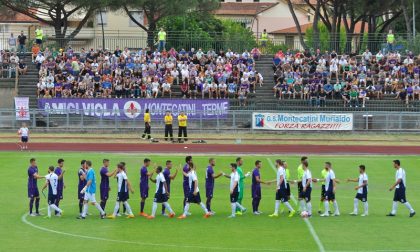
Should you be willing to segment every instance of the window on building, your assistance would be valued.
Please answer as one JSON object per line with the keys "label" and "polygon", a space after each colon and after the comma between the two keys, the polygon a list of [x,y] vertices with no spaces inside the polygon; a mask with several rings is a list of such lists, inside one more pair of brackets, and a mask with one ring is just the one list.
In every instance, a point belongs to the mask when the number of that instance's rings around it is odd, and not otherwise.
{"label": "window on building", "polygon": [[294,36],[292,35],[286,35],[285,38],[285,43],[288,48],[294,49]]}
{"label": "window on building", "polygon": [[9,24],[1,24],[0,27],[0,33],[8,33],[9,31]]}
{"label": "window on building", "polygon": [[98,11],[96,15],[96,22],[98,25],[102,25],[103,24],[104,26],[107,25],[107,12],[103,10],[102,11]]}
{"label": "window on building", "polygon": [[[144,23],[144,15],[143,11],[130,11],[130,13],[135,20],[139,23],[143,25]],[[132,18],[129,18],[129,27],[137,27],[137,24],[130,19]]]}

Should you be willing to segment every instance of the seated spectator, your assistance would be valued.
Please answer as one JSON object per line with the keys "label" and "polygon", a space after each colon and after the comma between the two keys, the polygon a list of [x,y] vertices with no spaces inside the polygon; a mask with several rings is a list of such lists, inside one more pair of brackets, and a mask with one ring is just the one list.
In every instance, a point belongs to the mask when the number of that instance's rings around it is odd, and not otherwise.
{"label": "seated spectator", "polygon": [[253,59],[258,60],[260,59],[261,54],[260,50],[256,47],[251,50],[251,54],[253,58]]}
{"label": "seated spectator", "polygon": [[321,90],[318,95],[318,107],[326,107],[326,102],[327,94],[324,89],[321,89]]}
{"label": "seated spectator", "polygon": [[362,107],[365,108],[366,101],[369,100],[368,93],[366,90],[367,89],[361,89],[359,93],[359,100],[363,101],[362,102]]}
{"label": "seated spectator", "polygon": [[181,85],[181,93],[182,99],[186,99],[188,97],[189,93],[189,85],[188,80],[189,79],[185,78]]}
{"label": "seated spectator", "polygon": [[171,98],[172,98],[171,84],[167,83],[169,82],[164,82],[162,85],[162,98],[165,97],[165,94],[168,94],[170,99]]}
{"label": "seated spectator", "polygon": [[349,97],[350,99],[349,101],[350,107],[356,107],[356,109],[359,105],[359,96],[358,98],[359,94],[358,91],[353,87],[349,93]]}

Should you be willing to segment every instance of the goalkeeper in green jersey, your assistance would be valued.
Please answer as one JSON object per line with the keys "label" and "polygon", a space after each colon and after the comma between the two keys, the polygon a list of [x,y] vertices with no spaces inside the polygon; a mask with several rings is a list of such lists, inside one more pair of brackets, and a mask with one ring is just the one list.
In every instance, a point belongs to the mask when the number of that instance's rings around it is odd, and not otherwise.
{"label": "goalkeeper in green jersey", "polygon": [[[250,172],[249,172],[244,175],[244,173],[242,167],[243,163],[243,159],[241,157],[237,157],[236,161],[237,167],[237,169],[236,169],[239,175],[239,195],[237,201],[241,206],[242,204],[242,203],[244,192],[244,179],[249,176],[250,176]],[[236,215],[242,215],[243,212],[242,212],[240,208],[237,208],[236,211]]]}

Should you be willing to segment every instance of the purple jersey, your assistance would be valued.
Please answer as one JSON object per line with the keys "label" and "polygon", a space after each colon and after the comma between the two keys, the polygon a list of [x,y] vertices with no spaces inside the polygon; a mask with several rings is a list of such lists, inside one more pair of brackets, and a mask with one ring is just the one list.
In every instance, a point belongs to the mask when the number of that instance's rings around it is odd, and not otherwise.
{"label": "purple jersey", "polygon": [[84,188],[87,182],[86,179],[83,179],[83,180],[79,177],[83,175],[84,176],[86,175],[86,171],[82,168],[80,168],[78,172],[78,186],[79,192]]}
{"label": "purple jersey", "polygon": [[210,164],[207,168],[206,173],[206,188],[211,189],[209,188],[214,188],[214,178],[213,176],[214,172],[213,168]]}
{"label": "purple jersey", "polygon": [[101,180],[100,184],[100,188],[101,190],[105,190],[105,191],[109,189],[109,177],[107,175],[108,171],[108,167],[102,167],[100,171]]}
{"label": "purple jersey", "polygon": [[[185,176],[184,174],[183,179],[183,187],[185,188],[189,188],[189,180],[188,176]],[[187,164],[185,164],[183,168],[183,172],[186,173],[190,172],[189,171],[189,165]]]}
{"label": "purple jersey", "polygon": [[[64,185],[64,179],[62,178],[60,179],[58,179],[57,189],[58,195],[61,195],[63,191]],[[59,178],[62,173],[62,169],[60,167],[56,167],[56,168],[54,172]]]}
{"label": "purple jersey", "polygon": [[252,173],[252,186],[253,188],[260,187],[260,182],[257,181],[256,177],[260,177],[259,169],[255,168],[254,169]]}
{"label": "purple jersey", "polygon": [[167,168],[165,168],[163,172],[164,177],[167,185],[168,192],[170,192],[170,185],[171,181],[170,176],[170,170]]}
{"label": "purple jersey", "polygon": [[147,189],[148,187],[148,172],[147,167],[145,167],[143,166],[140,171],[140,188],[143,189]]}
{"label": "purple jersey", "polygon": [[37,188],[37,179],[33,175],[38,173],[38,169],[37,166],[32,167],[31,165],[28,169],[28,189],[33,189]]}

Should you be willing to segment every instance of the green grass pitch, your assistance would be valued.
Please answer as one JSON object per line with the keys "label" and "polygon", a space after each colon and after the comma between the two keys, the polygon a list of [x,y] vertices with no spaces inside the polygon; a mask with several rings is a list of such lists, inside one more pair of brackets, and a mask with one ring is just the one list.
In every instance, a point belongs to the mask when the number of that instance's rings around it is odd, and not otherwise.
{"label": "green grass pitch", "polygon": [[[217,214],[209,219],[203,219],[201,207],[193,205],[190,209],[193,215],[185,220],[171,219],[158,215],[155,220],[148,220],[142,217],[131,219],[121,217],[114,220],[102,220],[97,217],[97,210],[91,206],[88,211],[93,214],[84,221],[76,220],[78,214],[77,197],[77,173],[81,159],[93,160],[99,186],[99,170],[103,158],[110,158],[112,169],[118,161],[126,161],[128,169],[128,176],[136,190],[129,202],[135,213],[139,212],[139,169],[145,156],[151,158],[153,163],[161,165],[168,159],[174,161],[174,168],[183,163],[184,156],[176,155],[114,154],[106,153],[50,153],[2,152],[0,156],[2,162],[0,181],[1,192],[0,251],[188,251],[214,251],[218,250],[259,251],[411,251],[420,249],[419,236],[420,215],[408,219],[408,211],[403,205],[399,205],[397,218],[384,217],[390,210],[393,193],[387,190],[394,181],[395,171],[392,166],[392,159],[399,158],[406,170],[408,183],[407,198],[416,210],[420,211],[420,173],[419,166],[420,160],[418,156],[310,156],[309,166],[314,177],[319,177],[324,161],[332,161],[337,178],[341,179],[337,192],[337,198],[342,216],[338,217],[322,218],[315,214],[319,206],[320,185],[315,183],[312,195],[313,200],[314,216],[308,223],[298,216],[289,218],[285,215],[275,219],[268,218],[274,208],[274,186],[263,186],[260,210],[264,212],[262,216],[254,216],[251,212],[250,177],[246,181],[246,190],[243,204],[250,210],[243,216],[239,216],[235,219],[226,219],[230,212],[228,189],[229,180],[225,178],[217,178],[212,208]],[[62,218],[54,217],[49,220],[38,217],[26,217],[28,206],[26,183],[28,162],[31,157],[36,157],[40,174],[46,175],[48,165],[56,165],[57,158],[64,158],[66,167],[64,199],[61,204],[65,214]],[[367,218],[348,216],[352,210],[355,184],[344,182],[347,177],[358,177],[358,164],[366,164],[369,180],[369,194],[370,214]],[[244,172],[251,171],[255,160],[264,161],[261,175],[263,180],[275,180],[275,172],[269,162],[279,158],[287,160],[291,171],[292,178],[296,178],[296,169],[299,163],[299,156],[245,156],[244,161]],[[169,202],[178,216],[182,211],[182,177],[180,173],[171,186],[172,195]],[[204,176],[209,156],[193,156],[194,161],[198,166],[199,185],[203,201],[205,199]],[[235,156],[216,156],[216,171],[229,172],[229,163],[234,161]],[[110,214],[115,204],[116,182],[111,179],[111,190],[106,212]],[[146,203],[146,211],[150,214],[155,186],[150,184],[150,197]],[[46,200],[41,196],[41,212],[45,214]],[[292,193],[296,196],[297,188],[292,186]],[[40,190],[45,181],[41,180],[38,185]],[[314,233],[319,239],[318,244],[314,238]],[[99,191],[95,197],[99,202]]]}

